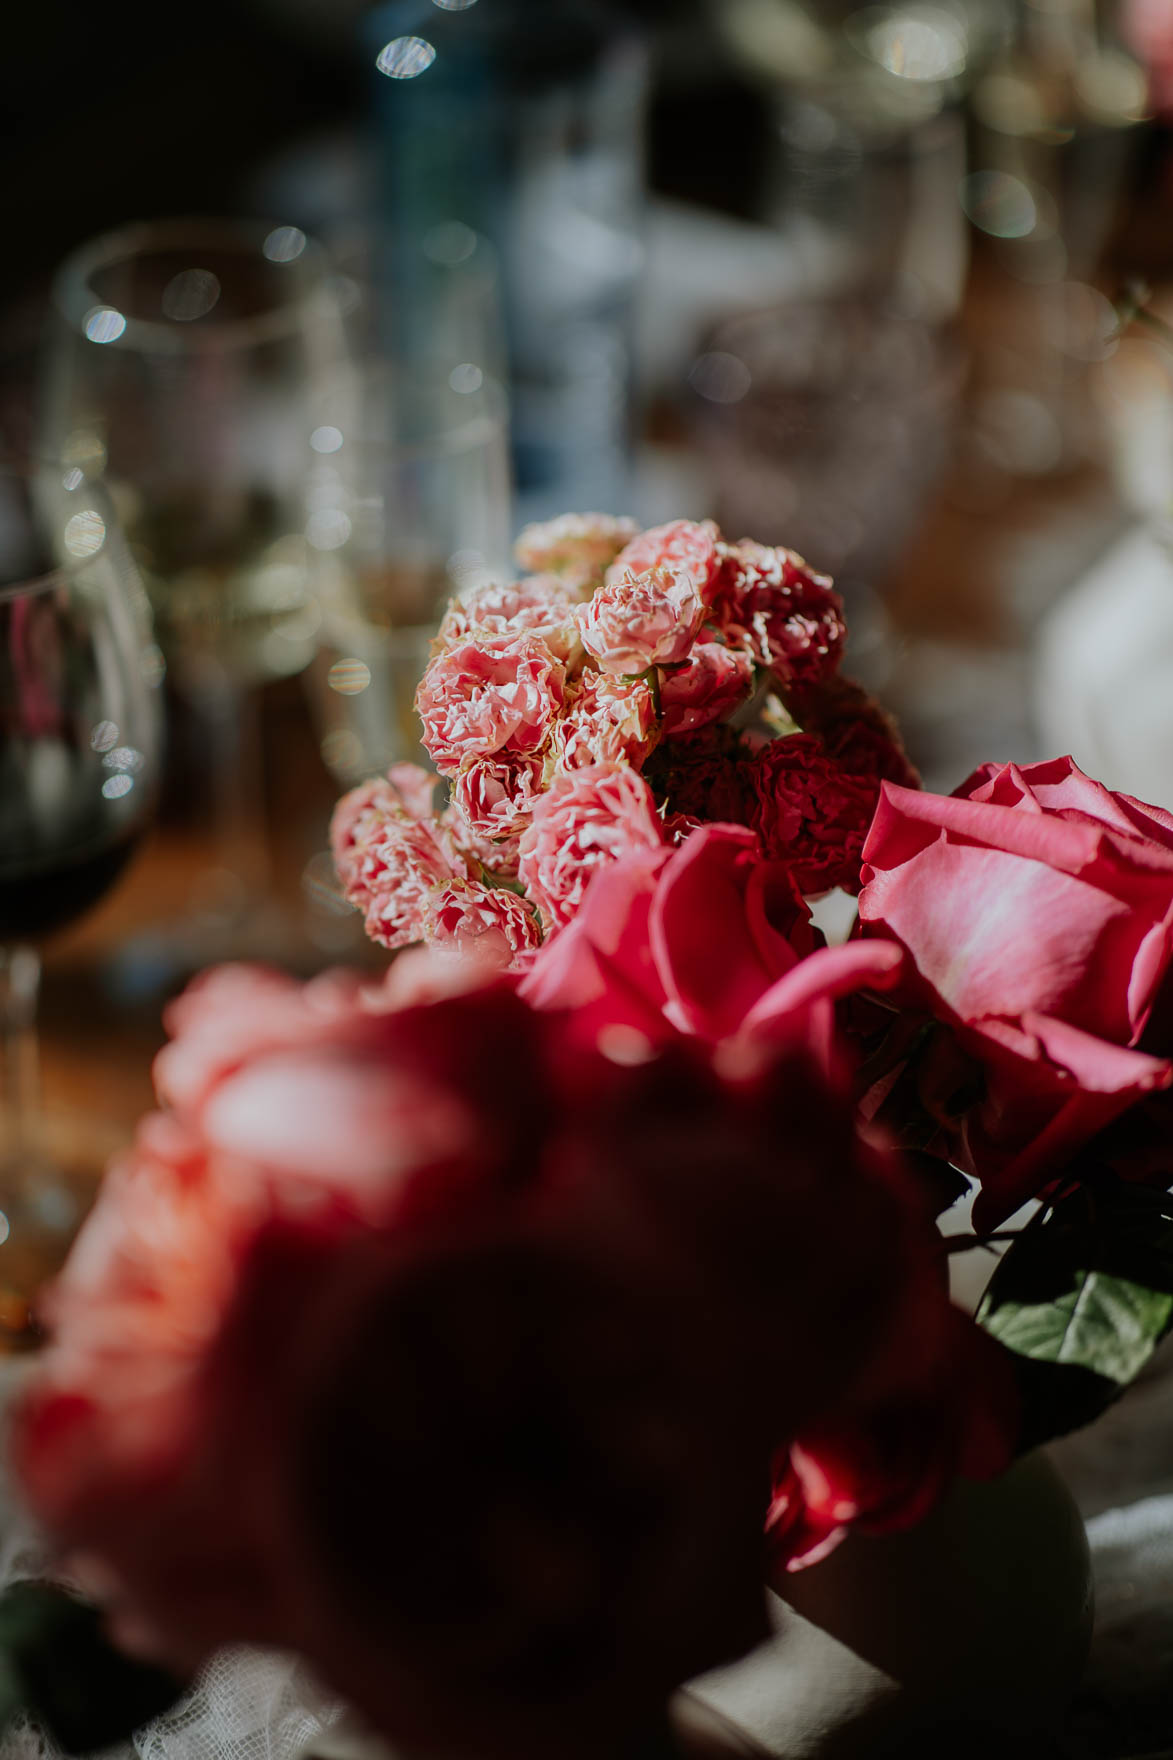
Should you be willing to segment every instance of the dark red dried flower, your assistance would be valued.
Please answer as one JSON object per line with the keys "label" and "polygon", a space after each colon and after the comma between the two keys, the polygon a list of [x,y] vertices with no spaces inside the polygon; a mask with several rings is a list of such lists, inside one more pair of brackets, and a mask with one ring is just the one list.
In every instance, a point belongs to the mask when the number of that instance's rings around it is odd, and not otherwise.
{"label": "dark red dried flower", "polygon": [[758,834],[764,855],[787,862],[801,891],[809,895],[840,887],[851,892],[859,892],[861,850],[879,796],[879,778],[851,773],[829,754],[818,736],[800,733],[771,742],[755,755],[747,769],[755,803],[749,821]]}
{"label": "dark red dried flower", "polygon": [[715,597],[716,621],[726,642],[750,653],[758,664],[773,669],[782,685],[810,686],[830,678],[838,666],[846,636],[843,604],[828,578],[813,571],[797,553],[744,540],[737,544],[718,546],[722,564]]}
{"label": "dark red dried flower", "polygon": [[851,679],[836,676],[812,690],[788,696],[788,705],[805,730],[819,735],[827,752],[852,774],[886,780],[911,789],[921,787],[919,774],[909,761],[895,721],[866,689]]}
{"label": "dark red dried flower", "polygon": [[749,825],[755,805],[749,767],[749,750],[737,732],[725,725],[709,725],[691,734],[663,741],[644,770],[657,796],[666,806],[670,815],[681,815],[698,822],[715,822]]}

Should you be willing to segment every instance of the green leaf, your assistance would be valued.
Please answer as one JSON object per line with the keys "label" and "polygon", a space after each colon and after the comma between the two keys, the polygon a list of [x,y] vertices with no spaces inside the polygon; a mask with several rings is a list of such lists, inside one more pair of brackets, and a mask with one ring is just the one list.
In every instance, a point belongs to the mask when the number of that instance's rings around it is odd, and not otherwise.
{"label": "green leaf", "polygon": [[1076,1269],[1072,1275],[1072,1288],[1057,1299],[1035,1303],[1002,1302],[983,1313],[982,1320],[987,1330],[1013,1351],[1038,1361],[1084,1367],[1124,1387],[1134,1380],[1173,1321],[1173,1296],[1129,1281],[1090,1270]]}
{"label": "green leaf", "polygon": [[1001,1259],[977,1314],[978,1322],[1016,1356],[1026,1412],[1025,1436],[1031,1445],[1092,1421],[1136,1378],[1173,1325],[1173,1204],[1168,1193],[1123,1181],[1101,1169],[1036,1217]]}

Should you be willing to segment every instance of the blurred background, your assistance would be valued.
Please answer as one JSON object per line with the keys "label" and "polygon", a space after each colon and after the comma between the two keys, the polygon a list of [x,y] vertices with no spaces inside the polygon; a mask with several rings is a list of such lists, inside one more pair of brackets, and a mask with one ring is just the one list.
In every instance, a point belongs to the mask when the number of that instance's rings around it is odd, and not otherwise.
{"label": "blurred background", "polygon": [[[847,666],[894,707],[929,786],[951,790],[978,761],[1069,752],[1107,783],[1173,807],[1173,356],[1160,320],[1173,303],[1173,5],[1147,0],[383,0],[204,0],[181,20],[47,0],[7,18],[0,104],[10,170],[0,194],[0,445],[88,502],[64,545],[76,562],[99,483],[141,583],[125,650],[158,699],[159,745],[128,744],[111,709],[89,742],[119,798],[144,802],[135,858],[95,905],[93,884],[43,942],[40,1102],[31,1033],[35,981],[12,953],[33,931],[15,905],[1,921],[10,1069],[47,1159],[92,1163],[146,1103],[162,1001],[207,959],[246,955],[307,972],[340,959],[383,961],[337,898],[324,841],[331,804],[343,787],[415,749],[410,699],[445,599],[503,570],[520,524],[568,509],[717,518],[729,535],[789,545],[838,578],[853,628]],[[76,859],[65,828],[46,843],[21,897]],[[0,876],[21,879],[13,829]],[[55,745],[36,774],[62,769]]]}

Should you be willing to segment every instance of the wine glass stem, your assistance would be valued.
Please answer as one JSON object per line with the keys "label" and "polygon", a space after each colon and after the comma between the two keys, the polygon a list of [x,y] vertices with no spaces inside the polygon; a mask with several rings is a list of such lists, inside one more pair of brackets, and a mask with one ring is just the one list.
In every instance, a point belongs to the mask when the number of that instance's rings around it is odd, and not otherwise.
{"label": "wine glass stem", "polygon": [[0,1160],[9,1178],[23,1176],[39,1150],[40,1092],[36,1022],[41,970],[40,957],[31,946],[19,944],[0,946],[0,1029],[3,1035],[7,1138],[5,1151]]}

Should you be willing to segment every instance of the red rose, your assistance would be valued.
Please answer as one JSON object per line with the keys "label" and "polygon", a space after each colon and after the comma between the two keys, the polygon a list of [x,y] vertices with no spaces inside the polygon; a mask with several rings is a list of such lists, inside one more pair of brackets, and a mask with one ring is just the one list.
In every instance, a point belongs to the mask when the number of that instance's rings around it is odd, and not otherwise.
{"label": "red rose", "polygon": [[813,734],[796,734],[770,742],[755,755],[748,772],[756,801],[750,819],[766,855],[787,863],[799,888],[808,895],[839,887],[854,893],[860,886],[860,856],[878,795],[879,779],[850,772],[828,754],[821,740]]}
{"label": "red rose", "polygon": [[985,765],[952,797],[925,795],[886,784],[865,849],[860,915],[864,933],[892,937],[909,952],[915,969],[909,999],[952,1027],[960,1047],[984,1072],[985,1092],[958,1129],[957,1157],[984,1185],[975,1214],[982,1226],[995,1224],[1040,1190],[1063,1160],[1138,1099],[1173,1082],[1172,1045],[1157,1025],[1165,1018],[1173,926],[1173,816],[1096,784],[1065,758],[1025,767]]}

